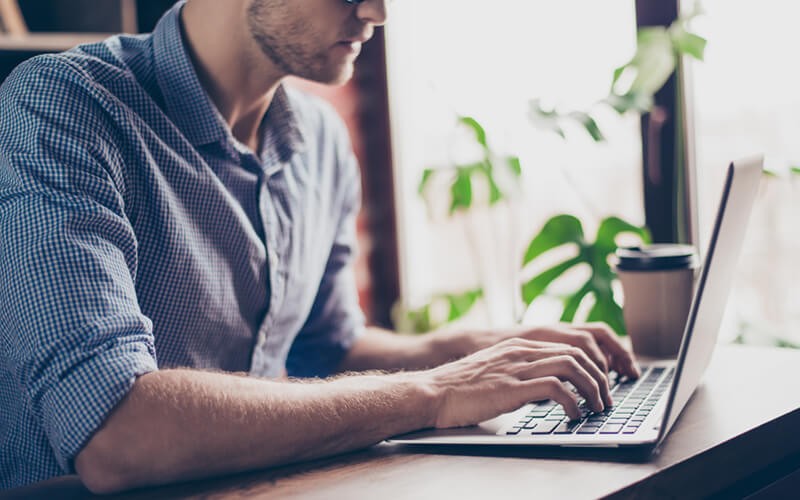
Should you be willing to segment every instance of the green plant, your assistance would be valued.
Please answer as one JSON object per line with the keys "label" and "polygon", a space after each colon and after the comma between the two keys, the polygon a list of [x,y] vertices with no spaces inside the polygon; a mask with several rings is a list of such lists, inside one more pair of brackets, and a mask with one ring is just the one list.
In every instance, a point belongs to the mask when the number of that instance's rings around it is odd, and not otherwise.
{"label": "green plant", "polygon": [[[578,255],[541,272],[522,285],[523,302],[529,307],[534,300],[546,291],[551,283],[574,267],[589,264],[591,271],[591,277],[576,290],[564,298],[564,307],[561,317],[562,321],[573,321],[581,303],[588,295],[592,295],[595,301],[587,316],[587,321],[605,321],[620,335],[626,334],[620,306],[614,298],[613,285],[616,276],[607,259],[617,250],[616,236],[624,232],[631,233],[639,237],[643,243],[649,243],[651,238],[646,228],[638,227],[617,217],[608,217],[601,222],[594,243],[586,242],[580,221],[573,216],[562,214],[551,218],[533,239],[523,260],[523,267],[529,265],[538,257],[552,248],[568,244],[577,245]],[[685,55],[702,61],[707,41],[688,30],[689,20],[700,13],[698,9],[689,16],[678,19],[669,27],[652,27],[640,29],[637,36],[637,49],[631,60],[614,71],[608,96],[592,106],[610,106],[619,114],[648,111],[653,107],[653,95],[662,88],[672,73],[678,69],[680,58]],[[583,128],[595,142],[605,141],[605,137],[591,111],[571,111],[565,112],[543,108],[540,100],[532,100],[529,115],[534,127],[555,133],[566,140],[563,124],[571,122]]]}
{"label": "green plant", "polygon": [[[473,117],[457,116],[457,124],[467,129],[474,144],[480,152],[480,157],[473,162],[426,168],[418,187],[418,194],[422,197],[433,196],[430,190],[434,180],[440,177],[444,179],[450,198],[448,215],[464,214],[481,205],[492,206],[509,199],[512,190],[516,188],[522,173],[521,163],[517,156],[506,156],[496,153],[490,146],[485,128]],[[397,329],[401,331],[420,333],[429,331],[456,320],[468,313],[478,300],[484,297],[483,286],[469,291],[440,293],[433,296],[429,302],[418,308],[412,309],[405,309],[398,304],[393,311],[393,320]],[[488,197],[484,199],[477,198],[475,186],[479,183],[484,183],[487,188]]]}
{"label": "green plant", "polygon": [[575,246],[577,254],[543,271],[523,284],[522,289],[523,302],[528,306],[537,298],[545,292],[554,281],[575,267],[581,265],[588,265],[591,271],[589,278],[574,292],[564,297],[564,309],[560,319],[567,322],[573,321],[580,305],[587,296],[593,296],[595,301],[587,317],[587,321],[605,321],[619,334],[624,334],[625,330],[621,308],[614,298],[613,283],[616,278],[615,274],[609,263],[609,258],[617,249],[617,237],[624,232],[637,236],[643,243],[650,243],[650,236],[645,228],[635,226],[617,217],[608,217],[600,223],[594,242],[586,241],[581,222],[574,216],[563,214],[552,218],[545,223],[542,229],[529,244],[523,260],[523,267],[529,265],[538,257],[554,249],[567,245]]}
{"label": "green plant", "polygon": [[[644,244],[650,242],[650,235],[646,228],[636,226],[617,217],[608,217],[601,221],[594,243],[586,240],[581,222],[573,215],[561,214],[550,219],[530,243],[522,263],[523,269],[533,264],[535,259],[555,248],[571,244],[577,247],[577,255],[549,268],[522,284],[521,293],[524,304],[529,307],[558,278],[576,266],[589,265],[591,276],[581,287],[565,297],[561,320],[573,321],[583,300],[589,295],[595,299],[586,319],[607,322],[618,334],[625,334],[621,308],[614,299],[613,288],[615,273],[607,261],[617,248],[617,236],[622,233],[629,233],[639,237]],[[706,44],[704,39],[688,31],[688,21],[700,12],[696,11],[692,15],[678,19],[669,28],[655,27],[638,30],[637,49],[631,60],[614,71],[609,94],[588,111],[547,109],[538,98],[531,101],[528,115],[535,128],[554,132],[566,140],[564,125],[571,122],[584,129],[595,142],[605,141],[605,136],[591,110],[598,106],[610,106],[619,114],[649,111],[653,104],[653,97],[677,68],[681,57],[688,56],[702,61]],[[477,144],[483,153],[482,158],[473,163],[425,169],[417,192],[425,197],[433,178],[442,175],[447,176],[450,200],[449,215],[470,211],[474,205],[473,186],[474,182],[486,182],[489,188],[488,206],[493,205],[507,198],[507,194],[495,177],[501,164],[518,180],[521,176],[521,163],[516,156],[499,157],[490,148],[484,128],[472,117],[459,117],[458,122],[472,130]],[[483,295],[483,288],[465,292],[440,294],[420,309],[395,313],[396,323],[415,331],[426,331],[463,316]],[[447,314],[434,315],[433,311],[447,308]]]}
{"label": "green plant", "polygon": [[521,175],[522,171],[519,158],[515,156],[501,156],[496,154],[489,145],[484,127],[475,118],[459,116],[457,120],[459,124],[468,128],[474,135],[475,142],[479,147],[482,153],[482,157],[474,162],[441,167],[430,167],[425,169],[418,188],[419,196],[425,196],[427,189],[435,176],[443,175],[449,178],[449,189],[451,200],[449,211],[450,216],[459,211],[469,211],[473,206],[473,184],[479,180],[487,183],[489,188],[489,198],[487,203],[491,206],[508,198],[508,191],[502,188],[496,177],[498,165],[503,165],[517,180]]}
{"label": "green plant", "polygon": [[650,111],[653,105],[653,97],[664,85],[672,73],[678,68],[680,59],[685,56],[702,61],[707,43],[705,39],[691,32],[688,27],[689,21],[701,13],[699,7],[694,12],[673,22],[670,27],[653,27],[641,28],[637,34],[637,49],[632,58],[614,71],[608,95],[586,110],[564,111],[542,107],[542,99],[533,99],[530,104],[529,117],[533,125],[539,129],[553,132],[565,139],[564,124],[573,123],[584,129],[595,142],[605,141],[605,136],[593,115],[595,109],[608,105],[619,114]]}
{"label": "green plant", "polygon": [[431,331],[444,324],[457,320],[467,313],[484,294],[481,288],[455,294],[440,294],[433,297],[430,302],[419,308],[405,311],[398,303],[393,312],[395,327],[398,331],[421,333]]}

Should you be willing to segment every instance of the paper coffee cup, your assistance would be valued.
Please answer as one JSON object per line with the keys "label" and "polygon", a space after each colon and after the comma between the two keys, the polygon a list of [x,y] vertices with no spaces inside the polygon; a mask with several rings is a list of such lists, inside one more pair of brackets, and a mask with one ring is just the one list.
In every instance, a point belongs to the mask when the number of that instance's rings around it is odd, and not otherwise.
{"label": "paper coffee cup", "polygon": [[675,357],[679,351],[694,291],[695,272],[698,266],[698,259],[694,246],[670,244],[659,244],[644,247],[618,248],[616,271],[621,282],[624,296],[623,313],[626,329],[630,337],[635,354],[642,356],[661,357]]}

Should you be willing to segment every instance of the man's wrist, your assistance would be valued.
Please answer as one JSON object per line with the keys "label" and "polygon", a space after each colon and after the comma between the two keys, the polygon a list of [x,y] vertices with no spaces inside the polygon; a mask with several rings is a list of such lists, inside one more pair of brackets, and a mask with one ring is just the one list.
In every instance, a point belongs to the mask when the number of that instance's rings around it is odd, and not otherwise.
{"label": "man's wrist", "polygon": [[[330,382],[341,388],[346,388],[344,394],[354,395],[360,392],[359,399],[371,399],[364,394],[372,393],[385,403],[383,409],[375,409],[379,412],[390,409],[385,404],[391,404],[391,416],[381,420],[385,426],[382,437],[400,434],[434,426],[438,415],[441,397],[434,384],[435,380],[430,370],[422,371],[402,371],[388,374],[375,372],[343,377]],[[354,389],[355,393],[349,392]]]}
{"label": "man's wrist", "polygon": [[442,395],[437,387],[431,370],[410,372],[401,372],[391,375],[397,382],[410,403],[407,407],[412,413],[412,419],[419,429],[435,427],[442,401]]}

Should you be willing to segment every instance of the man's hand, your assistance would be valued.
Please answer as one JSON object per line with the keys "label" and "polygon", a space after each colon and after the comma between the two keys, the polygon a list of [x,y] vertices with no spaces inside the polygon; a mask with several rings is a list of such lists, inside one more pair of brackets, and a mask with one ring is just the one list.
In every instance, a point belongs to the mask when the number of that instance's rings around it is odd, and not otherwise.
{"label": "man's hand", "polygon": [[607,377],[585,351],[577,347],[517,338],[511,338],[464,358],[418,374],[426,385],[432,387],[438,403],[435,426],[441,428],[471,425],[517,409],[530,401],[552,399],[561,404],[570,418],[578,418],[580,414],[576,395],[571,392],[563,382],[569,381],[587,401],[587,406],[596,411],[602,411],[606,405],[612,404]]}
{"label": "man's hand", "polygon": [[557,344],[579,348],[587,355],[602,372],[608,373],[609,369],[630,377],[637,377],[641,374],[634,361],[633,353],[621,343],[616,334],[605,323],[579,324],[562,324],[546,327],[517,327],[505,330],[489,331],[445,332],[430,335],[429,341],[434,345],[433,350],[441,352],[451,359],[458,358],[514,338]]}

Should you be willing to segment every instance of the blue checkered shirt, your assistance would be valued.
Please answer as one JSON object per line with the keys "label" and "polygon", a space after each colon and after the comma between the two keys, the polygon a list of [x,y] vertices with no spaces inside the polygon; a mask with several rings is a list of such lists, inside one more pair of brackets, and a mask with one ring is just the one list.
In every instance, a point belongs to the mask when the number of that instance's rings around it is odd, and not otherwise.
{"label": "blue checkered shirt", "polygon": [[263,149],[256,154],[237,141],[201,86],[182,38],[179,4],[164,16],[151,35],[117,36],[61,54],[36,57],[17,68],[0,89],[0,485],[7,489],[75,471],[72,460],[141,374],[175,366],[243,372],[258,376],[324,376],[334,371],[363,326],[351,264],[355,245],[355,220],[360,198],[359,174],[345,128],[329,106],[296,90],[280,87],[262,125]]}

